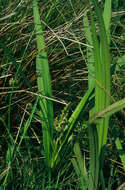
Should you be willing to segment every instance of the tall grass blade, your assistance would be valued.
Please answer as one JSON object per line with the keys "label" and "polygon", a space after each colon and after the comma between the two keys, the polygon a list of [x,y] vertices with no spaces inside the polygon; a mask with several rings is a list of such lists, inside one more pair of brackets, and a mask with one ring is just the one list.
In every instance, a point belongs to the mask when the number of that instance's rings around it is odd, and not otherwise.
{"label": "tall grass blade", "polygon": [[[86,50],[87,52],[87,59],[88,75],[88,86],[91,87],[95,81],[94,82],[95,74],[94,59],[93,53],[93,49],[87,46]],[[87,10],[86,10],[83,17],[83,24],[84,26],[85,36],[87,44],[90,44],[88,45],[92,46],[92,38],[91,34],[90,27],[87,15]]]}
{"label": "tall grass blade", "polygon": [[99,168],[99,158],[100,160],[99,153],[98,139],[98,135],[97,130],[95,125],[90,126],[90,124],[88,128],[89,132],[89,136],[90,152],[90,164],[89,179],[88,189],[91,190],[97,190],[98,188],[98,184]]}
{"label": "tall grass blade", "polygon": [[74,151],[76,158],[77,159],[73,158],[72,161],[73,165],[78,176],[80,182],[80,186],[82,190],[86,190],[88,186],[88,180],[86,168],[85,163],[85,158],[84,160],[81,152],[80,147],[78,142],[77,141],[74,145]]}
{"label": "tall grass blade", "polygon": [[105,181],[103,173],[103,170],[101,168],[100,173],[100,181],[102,188],[102,190],[107,190],[107,189],[105,185]]}
{"label": "tall grass blade", "polygon": [[74,145],[74,152],[76,156],[78,163],[79,166],[82,174],[83,176],[87,176],[87,174],[84,160],[83,159],[82,153],[81,152],[80,147],[78,142],[77,141]]}
{"label": "tall grass blade", "polygon": [[111,12],[112,8],[111,10],[112,0],[105,0],[104,10],[103,15],[104,21],[106,32],[107,33],[108,43],[110,43],[110,26],[111,16]]}
{"label": "tall grass blade", "polygon": [[[44,39],[42,26],[40,21],[40,17],[38,7],[38,2],[37,0],[33,0],[33,5],[34,23],[35,27],[36,37],[37,44],[38,54],[36,58],[36,71],[38,76],[37,79],[38,91],[43,95],[51,98],[52,96],[51,82],[49,68],[48,60],[47,56],[45,43]],[[48,100],[44,98],[40,99],[41,114],[43,136],[44,154],[45,154],[46,162],[47,165],[50,166],[51,154],[52,149],[51,145],[53,137],[53,123],[54,119],[53,112],[53,104],[51,100]]]}
{"label": "tall grass blade", "polygon": [[25,125],[24,124],[23,133],[22,135],[19,143],[18,142],[17,151],[18,151],[21,144],[24,138],[29,126],[30,126],[32,119],[36,110],[37,105],[38,103],[39,97],[37,97],[32,109],[32,111]]}
{"label": "tall grass blade", "polygon": [[[94,17],[91,7],[90,10],[90,15],[91,27],[93,46],[93,51],[95,63],[95,108],[93,112],[90,111],[90,118],[95,114],[110,105],[110,64],[109,43],[108,39],[109,31],[110,26],[109,28],[110,19],[108,15],[108,21],[106,21],[106,15],[105,11],[109,1],[105,1],[105,8],[104,13],[103,15],[98,1],[96,0],[90,0],[95,10],[95,13],[97,20],[99,32],[99,40],[98,38],[96,30],[96,26],[94,21]],[[98,189],[98,184],[99,170],[102,170],[104,155],[104,149],[107,139],[107,133],[108,129],[109,117],[108,117],[100,119],[97,123],[93,125],[89,125],[89,129],[90,149],[90,180],[89,189],[93,190]]]}
{"label": "tall grass blade", "polygon": [[[102,11],[97,0],[92,0],[93,3],[95,8],[95,12],[97,17],[99,27],[100,37],[100,42],[99,42],[97,37],[96,30],[92,13],[91,11],[91,24],[92,28],[93,44],[94,49],[95,65],[96,87],[95,85],[95,111],[96,113],[107,107],[110,103],[110,60],[109,47],[108,40],[107,36],[104,22],[102,14]],[[105,145],[107,137],[108,125],[109,118],[107,116],[107,118],[100,120],[100,122],[97,126],[99,141],[99,150],[101,153],[101,147],[103,147]]]}
{"label": "tall grass blade", "polygon": [[117,149],[120,157],[121,161],[122,162],[124,171],[125,171],[125,151],[124,151],[121,143],[119,138],[117,138],[115,142],[116,146]]}

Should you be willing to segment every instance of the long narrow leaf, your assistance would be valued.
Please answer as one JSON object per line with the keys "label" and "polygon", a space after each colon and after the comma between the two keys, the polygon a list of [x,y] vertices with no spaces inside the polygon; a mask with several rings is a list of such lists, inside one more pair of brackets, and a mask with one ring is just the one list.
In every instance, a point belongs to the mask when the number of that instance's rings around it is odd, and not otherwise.
{"label": "long narrow leaf", "polygon": [[91,190],[97,190],[98,188],[98,183],[99,167],[99,152],[98,139],[98,135],[97,131],[96,126],[92,125],[94,126],[90,126],[90,124],[88,128],[89,130],[89,136],[90,152],[90,169],[89,173],[90,171],[89,178],[89,185],[88,189]]}
{"label": "long narrow leaf", "polygon": [[88,100],[94,89],[92,86],[89,90],[88,88],[88,91],[87,91],[78,105],[71,116],[68,121],[68,125],[65,127],[68,129],[65,137],[59,147],[57,152],[56,153],[54,160],[56,160],[58,157],[61,150],[63,146],[66,142],[67,141],[73,127],[75,123],[79,116],[79,115],[83,109]]}
{"label": "long narrow leaf", "polygon": [[97,119],[109,117],[113,115],[115,113],[119,111],[124,108],[125,108],[125,98],[121,100],[116,102],[116,103],[113,104],[109,106],[103,110],[102,110],[96,114],[92,116],[89,120],[89,123],[96,123]]}
{"label": "long narrow leaf", "polygon": [[[96,82],[94,80],[95,76],[95,71],[94,62],[93,49],[87,46],[86,48],[87,54],[87,59],[88,75],[88,86],[91,87],[91,85],[94,85],[92,84]],[[87,44],[91,45],[92,47],[92,37],[90,29],[90,27],[87,15],[87,10],[86,10],[83,17],[83,22],[84,26],[85,36]]]}
{"label": "long narrow leaf", "polygon": [[[110,62],[109,47],[108,40],[107,36],[104,22],[103,18],[102,11],[97,0],[92,0],[93,4],[94,4],[95,12],[96,14],[99,27],[100,37],[100,44],[99,41],[98,42],[96,31],[93,16],[91,11],[91,21],[93,41],[94,50],[95,62],[95,73],[96,79],[95,98],[95,111],[96,113],[100,111],[106,107],[110,104]],[[108,122],[109,118],[107,117],[99,122],[97,126],[98,131],[99,143],[99,150],[101,153],[101,147],[106,143],[108,127]]]}
{"label": "long narrow leaf", "polygon": [[[43,34],[43,30],[40,18],[38,7],[38,2],[37,0],[33,0],[33,5],[34,23],[35,27],[36,37],[37,44],[38,54],[36,58],[36,65],[37,79],[38,91],[43,95],[52,98],[51,78],[50,76],[48,60],[45,43]],[[46,163],[49,167],[50,166],[51,160],[52,145],[53,133],[54,113],[53,115],[53,105],[52,101],[44,98],[41,98],[40,102],[41,114],[42,127],[43,135],[44,155],[45,153]]]}
{"label": "long narrow leaf", "polygon": [[85,164],[85,160],[82,155],[79,144],[77,141],[74,145],[74,151],[77,161],[76,163],[74,159],[73,161],[74,167],[76,171],[80,181],[80,185],[82,190],[86,190],[88,185],[88,180],[86,168]]}
{"label": "long narrow leaf", "polygon": [[36,110],[37,105],[39,97],[37,97],[32,109],[31,115],[29,117],[23,129],[23,133],[21,137],[20,142],[18,144],[17,151],[18,151],[21,144],[23,140],[28,129],[28,127],[29,127],[33,117]]}
{"label": "long narrow leaf", "polygon": [[116,146],[117,149],[121,160],[123,165],[124,170],[125,172],[125,151],[124,151],[121,143],[119,138],[117,138],[115,142]]}
{"label": "long narrow leaf", "polygon": [[108,39],[109,44],[110,42],[110,28],[111,14],[111,8],[112,0],[105,0],[105,3],[103,15],[105,27]]}
{"label": "long narrow leaf", "polygon": [[[105,11],[104,9],[104,18],[103,15],[102,10],[97,0],[90,0],[94,8],[97,21],[98,25],[96,27],[96,25],[95,26],[94,15],[91,8],[90,9],[90,14],[91,26],[93,45],[93,51],[95,63],[95,108],[93,112],[90,111],[90,119],[95,114],[110,105],[110,62],[109,45],[108,36],[109,32],[105,30],[109,30],[109,23],[110,19],[108,17],[108,22],[104,21],[105,18],[106,20]],[[106,143],[108,127],[109,117],[107,117],[99,120],[95,128],[95,124],[93,125],[89,125],[90,150],[90,184],[89,188],[90,190],[94,190],[98,188],[98,185],[99,167],[101,170],[103,162],[102,156],[103,158],[104,147]],[[98,38],[96,28],[98,26],[99,33],[99,37]],[[108,3],[106,0],[105,5],[105,10],[106,8]],[[104,26],[107,25],[107,28]]]}

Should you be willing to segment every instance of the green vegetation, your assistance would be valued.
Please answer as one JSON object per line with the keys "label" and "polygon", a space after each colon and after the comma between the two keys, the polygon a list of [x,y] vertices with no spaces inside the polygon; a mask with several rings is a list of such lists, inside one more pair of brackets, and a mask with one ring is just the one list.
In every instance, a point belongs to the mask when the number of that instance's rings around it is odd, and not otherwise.
{"label": "green vegetation", "polygon": [[109,0],[101,1],[96,0],[82,1],[70,1],[53,0],[43,1],[33,0],[21,1],[19,0],[6,2],[2,0],[0,2],[1,13],[0,18],[0,58],[1,62],[0,67],[1,72],[0,81],[0,97],[1,101],[0,110],[0,159],[1,163],[0,168],[0,190],[6,189],[45,190],[53,189],[84,190],[120,190],[125,188],[124,178],[125,172],[125,152],[124,147],[125,125],[125,100],[124,96],[125,92],[125,84],[124,77],[125,68],[124,64],[125,60],[124,43],[124,6],[121,0],[117,0],[113,1]]}

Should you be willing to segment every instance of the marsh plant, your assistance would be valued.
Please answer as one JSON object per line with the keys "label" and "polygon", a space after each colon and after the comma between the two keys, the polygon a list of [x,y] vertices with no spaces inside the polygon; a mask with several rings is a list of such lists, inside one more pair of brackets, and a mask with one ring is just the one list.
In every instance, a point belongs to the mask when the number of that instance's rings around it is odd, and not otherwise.
{"label": "marsh plant", "polygon": [[[18,64],[16,60],[3,40],[0,40],[0,46],[8,60],[15,67],[16,71],[14,76],[11,90],[9,94],[8,119],[7,123],[0,115],[0,121],[7,131],[9,142],[8,151],[7,149],[5,164],[6,169],[1,172],[0,177],[1,189],[10,188],[14,189],[14,184],[13,186],[15,163],[16,163],[17,168],[20,167],[20,159],[24,157],[22,153],[23,147],[23,142],[27,149],[27,159],[22,162],[23,168],[25,165],[25,161],[29,166],[24,168],[24,175],[27,175],[28,182],[21,173],[21,169],[15,174],[21,175],[22,185],[19,185],[19,188],[32,189],[60,189],[67,189],[61,183],[60,178],[64,184],[66,182],[65,173],[71,171],[75,171],[71,176],[72,179],[76,178],[74,186],[70,181],[68,185],[68,189],[96,190],[100,189],[105,190],[111,190],[111,184],[106,184],[104,172],[105,155],[108,151],[107,146],[108,133],[110,126],[109,122],[112,115],[120,111],[125,116],[124,110],[125,106],[125,98],[117,101],[114,101],[111,94],[111,54],[110,50],[111,42],[111,32],[112,0],[105,0],[105,2],[96,0],[89,0],[88,4],[83,3],[85,8],[82,15],[82,26],[84,30],[85,52],[83,53],[83,50],[80,43],[78,44],[79,50],[86,64],[86,67],[88,71],[88,85],[87,90],[83,92],[83,96],[76,107],[70,110],[70,103],[66,103],[61,113],[55,114],[54,111],[54,102],[58,102],[53,96],[51,69],[49,64],[48,51],[44,34],[44,31],[46,27],[54,34],[67,54],[68,53],[63,42],[60,38],[43,19],[48,23],[52,15],[53,18],[53,10],[55,10],[66,23],[65,15],[61,13],[58,7],[60,7],[59,0],[55,1],[49,1],[45,8],[47,10],[47,14],[45,18],[44,7],[43,8],[43,15],[41,14],[38,0],[32,0],[33,20],[34,29],[31,35],[21,58],[20,64]],[[34,97],[32,104],[27,104],[20,124],[16,133],[16,135],[12,135],[11,126],[12,100],[16,89],[20,88],[21,82],[22,78],[29,89],[28,93],[31,93]],[[33,37],[36,44],[35,56],[34,58],[38,93],[35,92],[30,82],[25,73],[27,68],[23,66],[23,62],[26,52]],[[89,163],[87,160],[85,154],[82,153],[79,136],[76,139],[75,133],[78,133],[78,125],[84,125],[84,129],[82,128],[79,130],[87,131],[89,144]],[[30,146],[28,134],[29,128],[31,128],[37,141],[40,145],[39,150],[40,157],[42,153],[42,160],[35,162],[32,156],[32,152],[31,148],[27,148]],[[119,153],[123,169],[125,170],[125,155],[119,136],[115,141],[116,148]],[[38,137],[32,128],[32,123],[33,119],[39,121],[41,135]],[[23,119],[27,111],[27,107],[31,111],[23,126]],[[3,17],[0,21],[15,15],[15,13],[7,15],[9,17]],[[117,62],[120,66],[121,60],[125,60],[123,55]],[[76,14],[72,2],[70,1],[74,15]],[[82,117],[82,120],[80,115],[88,114],[86,118]],[[35,172],[35,167],[38,167],[39,172]],[[76,42],[78,37],[73,34]],[[115,67],[114,71],[115,73],[119,67]],[[42,181],[37,180],[37,174]],[[125,185],[123,184],[117,189],[120,189]],[[71,163],[67,165],[67,159]],[[116,6],[118,1],[114,1]],[[54,24],[51,20],[50,25]],[[83,135],[81,139],[85,139]],[[14,82],[18,79],[17,83]],[[39,185],[35,184],[39,182]],[[85,58],[84,53],[86,53]],[[63,168],[64,165],[66,169]]]}

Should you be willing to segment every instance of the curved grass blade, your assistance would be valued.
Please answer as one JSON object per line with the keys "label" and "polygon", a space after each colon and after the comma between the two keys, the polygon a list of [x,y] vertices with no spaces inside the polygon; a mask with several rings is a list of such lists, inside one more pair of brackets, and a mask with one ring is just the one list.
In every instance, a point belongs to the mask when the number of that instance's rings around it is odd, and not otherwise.
{"label": "curved grass blade", "polygon": [[[83,109],[88,100],[93,92],[94,88],[95,87],[91,87],[91,88],[87,90],[87,91],[80,102],[77,106],[73,113],[72,114],[68,121],[68,123],[66,127],[67,131],[65,136],[58,149],[56,153],[55,151],[54,157],[53,161],[54,159],[54,163],[57,159],[61,150],[62,150],[62,148],[64,145],[68,140],[70,134],[73,128],[75,123],[79,116],[79,115]],[[61,138],[60,136],[59,139]]]}
{"label": "curved grass blade", "polygon": [[90,124],[98,122],[98,119],[103,118],[109,117],[113,115],[115,113],[125,108],[125,98],[121,100],[116,102],[117,103],[114,103],[103,110],[102,110],[96,114],[92,116],[89,120],[89,122]]}

